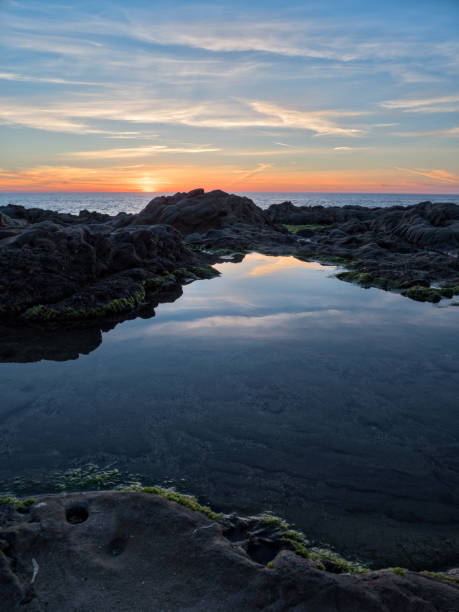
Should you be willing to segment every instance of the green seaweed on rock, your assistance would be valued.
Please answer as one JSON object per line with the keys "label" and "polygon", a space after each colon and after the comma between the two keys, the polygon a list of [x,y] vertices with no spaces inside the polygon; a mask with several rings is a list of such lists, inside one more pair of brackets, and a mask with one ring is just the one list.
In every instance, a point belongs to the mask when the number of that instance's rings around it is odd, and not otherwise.
{"label": "green seaweed on rock", "polygon": [[66,471],[63,475],[58,478],[56,485],[56,489],[60,491],[80,489],[81,490],[98,490],[110,488],[120,484],[122,477],[118,469],[102,469],[95,465],[90,464],[89,466],[82,468],[78,468]]}
{"label": "green seaweed on rock", "polygon": [[417,301],[436,303],[440,301],[442,296],[440,289],[425,287],[421,285],[415,285],[401,291],[402,295],[414,300]]}
{"label": "green seaweed on rock", "polygon": [[35,499],[33,498],[20,499],[10,494],[6,494],[0,497],[0,505],[9,505],[13,506],[16,510],[21,511],[26,511],[35,503]]}
{"label": "green seaweed on rock", "polygon": [[172,501],[182,505],[190,509],[201,513],[213,520],[217,520],[222,515],[215,512],[209,507],[201,505],[194,496],[179,493],[173,489],[169,489],[156,486],[149,486],[147,487],[143,487],[127,489],[125,490],[133,490],[151,494],[156,494],[170,501]]}
{"label": "green seaweed on rock", "polygon": [[424,570],[419,572],[420,574],[424,576],[442,580],[445,581],[455,584],[459,584],[459,578],[438,572]]}
{"label": "green seaweed on rock", "polygon": [[302,230],[306,230],[305,229],[314,231],[322,229],[329,226],[322,224],[303,224],[295,225],[287,224],[283,224],[283,228],[284,227],[291,233],[295,233],[295,234]]}

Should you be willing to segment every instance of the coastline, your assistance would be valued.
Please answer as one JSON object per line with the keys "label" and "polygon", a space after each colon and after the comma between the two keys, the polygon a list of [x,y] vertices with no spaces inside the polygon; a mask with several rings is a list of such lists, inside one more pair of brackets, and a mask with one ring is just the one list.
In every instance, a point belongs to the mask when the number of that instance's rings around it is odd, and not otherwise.
{"label": "coastline", "polygon": [[251,250],[270,255],[292,255],[300,259],[343,265],[344,270],[337,275],[342,280],[399,292],[414,300],[436,302],[459,295],[459,205],[425,202],[414,206],[370,209],[362,207],[297,207],[288,201],[262,210],[249,199],[216,191],[206,193],[201,188],[189,192],[155,198],[137,215],[121,213],[114,217],[82,210],[79,216],[11,205],[0,208],[0,262],[1,278],[0,317],[26,322],[63,322],[81,319],[95,319],[135,310],[140,305],[152,300],[158,291],[215,274],[210,266],[229,256],[240,257]]}

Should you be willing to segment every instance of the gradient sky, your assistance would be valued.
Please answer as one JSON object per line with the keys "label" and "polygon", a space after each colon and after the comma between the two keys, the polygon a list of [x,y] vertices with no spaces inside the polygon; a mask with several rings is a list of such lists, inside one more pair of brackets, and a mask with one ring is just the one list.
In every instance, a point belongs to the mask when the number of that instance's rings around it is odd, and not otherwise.
{"label": "gradient sky", "polygon": [[235,191],[310,191],[459,193],[459,0],[383,0],[379,2],[338,0],[306,1],[237,0],[212,2],[135,0],[56,2],[27,0],[0,0],[0,191],[178,191],[200,186]]}

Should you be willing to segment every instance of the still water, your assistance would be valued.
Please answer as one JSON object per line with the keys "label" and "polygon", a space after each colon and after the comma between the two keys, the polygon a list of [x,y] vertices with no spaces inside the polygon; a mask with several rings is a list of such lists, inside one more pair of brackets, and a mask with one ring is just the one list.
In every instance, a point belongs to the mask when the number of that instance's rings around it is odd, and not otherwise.
{"label": "still water", "polygon": [[175,301],[158,305],[155,317],[126,321],[107,331],[98,329],[2,333],[0,355],[0,490],[14,490],[16,477],[32,491],[51,488],[52,475],[88,463],[114,466],[127,474],[135,474],[145,484],[167,484],[195,495],[218,510],[252,513],[270,509],[305,531],[312,540],[328,544],[353,558],[414,567],[459,565],[459,309],[448,300],[436,305],[413,302],[398,295],[341,282],[332,276],[336,269],[285,257],[269,257],[250,253],[241,263],[226,262],[217,266],[223,274],[219,278],[191,283]]}

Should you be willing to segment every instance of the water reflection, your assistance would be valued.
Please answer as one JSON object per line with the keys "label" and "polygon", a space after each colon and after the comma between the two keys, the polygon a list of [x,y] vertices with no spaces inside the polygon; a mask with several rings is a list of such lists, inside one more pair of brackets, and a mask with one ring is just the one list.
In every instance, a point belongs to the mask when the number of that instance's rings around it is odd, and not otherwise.
{"label": "water reflection", "polygon": [[251,254],[249,257],[250,263],[255,262],[256,265],[250,266],[248,273],[249,276],[262,276],[275,274],[283,270],[288,270],[300,268],[305,268],[313,270],[323,270],[324,266],[317,262],[301,261],[292,256],[269,258],[269,259],[262,255],[256,254]]}
{"label": "water reflection", "polygon": [[[334,279],[330,269],[283,265],[282,259],[248,256],[241,264],[221,263],[222,277],[186,286],[179,301],[158,305],[155,319],[134,319],[102,332],[103,341],[95,351],[74,361],[4,364],[0,370],[0,480],[12,488],[15,476],[45,480],[48,472],[86,463],[113,464],[126,472],[138,473],[145,483],[172,481],[182,490],[193,492],[220,509],[253,512],[269,508],[295,522],[313,538],[331,544],[346,553],[396,565],[426,567],[458,564],[459,440],[458,308],[418,303],[374,289],[366,290]],[[270,275],[250,273],[264,264],[271,269]]]}

